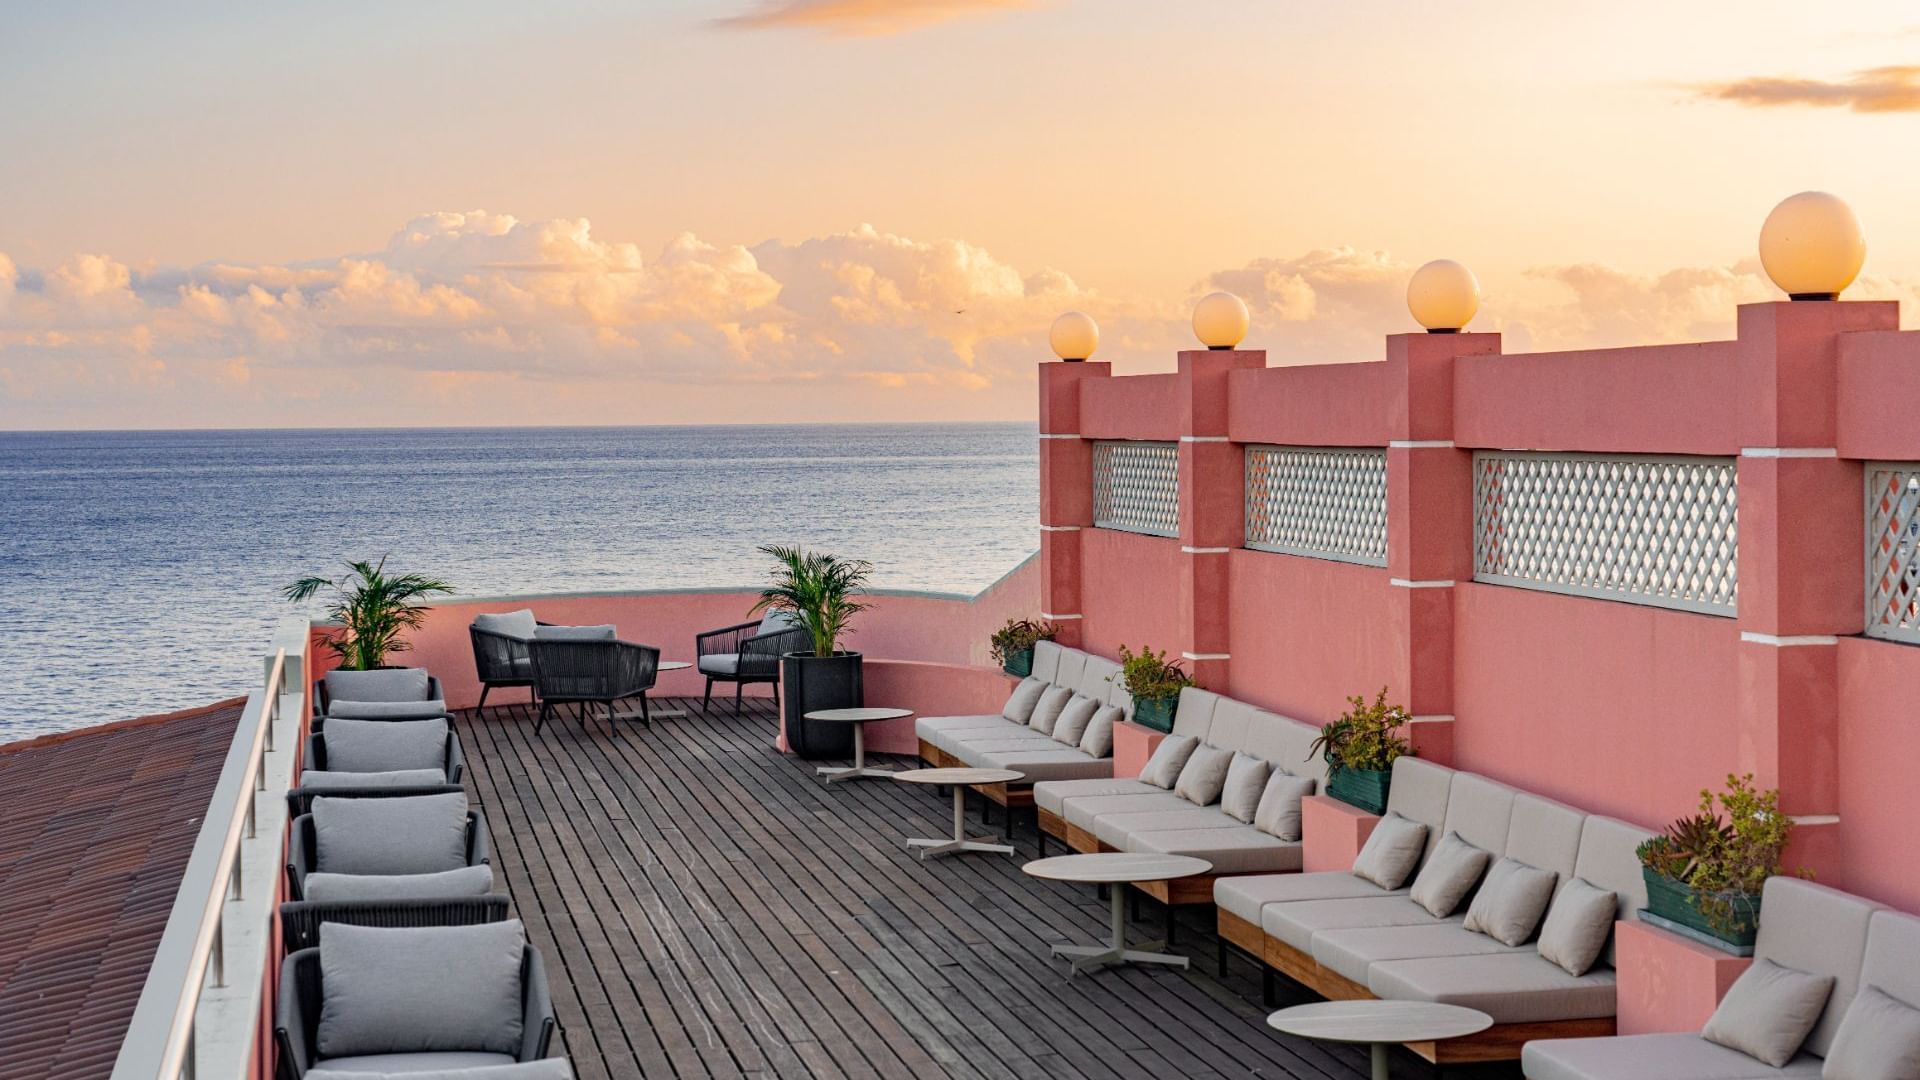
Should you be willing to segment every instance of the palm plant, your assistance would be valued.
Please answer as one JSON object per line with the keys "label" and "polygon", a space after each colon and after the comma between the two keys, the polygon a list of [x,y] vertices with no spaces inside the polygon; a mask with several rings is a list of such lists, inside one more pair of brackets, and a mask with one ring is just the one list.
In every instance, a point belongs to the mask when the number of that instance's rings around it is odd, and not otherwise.
{"label": "palm plant", "polygon": [[301,603],[326,590],[333,596],[326,613],[341,626],[325,641],[341,659],[342,668],[365,670],[381,667],[390,654],[409,650],[411,646],[402,634],[421,626],[427,609],[419,603],[430,594],[452,593],[452,587],[438,579],[412,573],[389,576],[384,570],[386,555],[377,562],[347,561],[348,574],[336,580],[317,576],[303,578],[285,587],[283,593],[290,602]]}
{"label": "palm plant", "polygon": [[865,592],[872,569],[871,563],[783,545],[763,545],[758,550],[776,560],[772,584],[764,590],[753,611],[772,610],[790,612],[810,636],[815,657],[835,656],[838,639],[847,632],[852,616],[872,606],[856,597]]}

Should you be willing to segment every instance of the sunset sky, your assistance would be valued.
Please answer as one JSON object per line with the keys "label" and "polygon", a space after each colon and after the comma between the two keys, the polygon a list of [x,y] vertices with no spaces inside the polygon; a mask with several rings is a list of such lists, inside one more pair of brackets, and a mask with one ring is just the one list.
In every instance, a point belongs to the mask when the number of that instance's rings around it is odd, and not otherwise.
{"label": "sunset sky", "polygon": [[1254,310],[1249,342],[1281,362],[1374,359],[1383,334],[1414,329],[1401,299],[1410,268],[1438,256],[1476,270],[1488,295],[1474,328],[1505,332],[1508,351],[1728,337],[1736,303],[1777,296],[1758,271],[1753,242],[1766,211],[1785,194],[1820,187],[1850,200],[1868,232],[1867,271],[1850,297],[1898,297],[1920,319],[1920,15],[1910,2],[1300,3],[1276,0],[687,0],[515,3],[417,1],[396,5],[68,3],[8,7],[0,35],[0,429],[1028,418],[1051,317],[1077,307],[1101,320],[1104,358],[1129,371],[1171,367],[1193,298],[1217,286],[1240,292]]}

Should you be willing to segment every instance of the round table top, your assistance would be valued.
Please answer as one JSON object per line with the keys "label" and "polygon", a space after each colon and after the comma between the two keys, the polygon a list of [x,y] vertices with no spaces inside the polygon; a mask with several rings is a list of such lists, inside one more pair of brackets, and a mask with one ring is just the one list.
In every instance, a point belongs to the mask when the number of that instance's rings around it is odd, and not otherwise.
{"label": "round table top", "polygon": [[1001,769],[956,767],[952,768],[927,768],[899,771],[894,774],[894,779],[903,782],[933,785],[967,786],[979,784],[1013,783],[1023,779],[1025,774],[1017,771]]}
{"label": "round table top", "polygon": [[1022,865],[1022,870],[1029,875],[1049,880],[1078,883],[1111,884],[1167,880],[1206,874],[1212,870],[1212,864],[1206,860],[1180,855],[1112,852],[1068,855],[1030,861]]}
{"label": "round table top", "polygon": [[682,661],[660,661],[657,666],[657,671],[667,671],[688,669],[694,665],[690,662]]}
{"label": "round table top", "polygon": [[914,711],[910,709],[878,707],[850,708],[812,711],[804,714],[806,719],[820,722],[859,723],[905,718],[914,716]]}
{"label": "round table top", "polygon": [[1284,1033],[1320,1040],[1345,1043],[1385,1043],[1418,1042],[1461,1037],[1482,1032],[1494,1024],[1492,1018],[1483,1012],[1460,1006],[1426,1002],[1383,1000],[1355,1000],[1322,1002],[1283,1009],[1269,1015],[1268,1025]]}

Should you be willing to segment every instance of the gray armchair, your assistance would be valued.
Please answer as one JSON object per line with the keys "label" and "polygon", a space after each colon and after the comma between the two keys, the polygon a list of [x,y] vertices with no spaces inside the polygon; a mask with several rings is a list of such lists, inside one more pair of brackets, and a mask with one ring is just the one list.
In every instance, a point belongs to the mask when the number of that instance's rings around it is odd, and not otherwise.
{"label": "gray armchair", "polygon": [[[464,775],[464,755],[457,734],[449,730],[446,739],[446,749],[441,767],[444,784],[460,785]],[[305,769],[312,772],[331,772],[324,730],[308,736],[303,761]],[[365,774],[357,772],[343,772],[340,776],[347,777]]]}
{"label": "gray armchair", "polygon": [[483,687],[477,710],[483,710],[489,692],[495,688],[527,687],[532,691],[535,687],[530,647],[540,628],[549,624],[536,620],[530,608],[510,612],[477,614],[470,626],[470,635],[478,678]]}
{"label": "gray armchair", "polygon": [[421,668],[385,668],[367,671],[334,669],[314,683],[317,714],[367,719],[414,719],[446,715],[444,690],[439,680]]}
{"label": "gray armchair", "polygon": [[612,639],[610,626],[604,639],[594,640],[571,638],[537,638],[529,644],[540,707],[535,729],[538,734],[553,706],[571,702],[582,706],[583,723],[587,702],[604,705],[611,730],[618,733],[615,703],[628,698],[639,697],[643,724],[651,724],[646,694],[655,684],[661,652],[657,648]]}
{"label": "gray armchair", "polygon": [[775,708],[779,707],[780,658],[784,653],[808,650],[811,646],[808,635],[790,612],[770,610],[763,619],[707,632],[696,636],[696,668],[706,679],[702,707],[703,713],[710,708],[711,692],[715,681],[735,684],[735,716],[741,713],[743,686],[750,683],[772,684]]}
{"label": "gray armchair", "polygon": [[[508,897],[491,893],[491,873],[478,870],[479,878],[462,881],[465,888],[448,886],[445,874],[406,876],[361,875],[353,877],[354,887],[348,897],[309,895],[309,877],[325,871],[317,862],[318,843],[312,813],[296,818],[290,831],[286,871],[289,900],[280,905],[283,943],[289,951],[318,945],[323,924],[393,927],[465,925],[502,921],[508,915]],[[490,840],[483,815],[469,810],[467,817],[466,868],[481,868],[490,866]]]}

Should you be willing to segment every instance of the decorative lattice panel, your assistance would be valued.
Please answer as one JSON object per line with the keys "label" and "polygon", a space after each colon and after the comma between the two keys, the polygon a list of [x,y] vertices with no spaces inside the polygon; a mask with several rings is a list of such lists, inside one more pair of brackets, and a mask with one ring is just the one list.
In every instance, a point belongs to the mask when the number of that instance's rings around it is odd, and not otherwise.
{"label": "decorative lattice panel", "polygon": [[1479,452],[1474,463],[1475,579],[1481,581],[1730,616],[1736,614],[1736,468],[1732,458]]}
{"label": "decorative lattice panel", "polygon": [[1385,449],[1253,447],[1246,450],[1245,546],[1253,549],[1382,566],[1387,564],[1387,492]]}
{"label": "decorative lattice panel", "polygon": [[1179,536],[1178,451],[1175,443],[1131,441],[1095,442],[1093,452],[1094,523],[1096,527],[1171,537]]}
{"label": "decorative lattice panel", "polygon": [[1865,527],[1867,540],[1866,633],[1870,636],[1920,644],[1920,463],[1872,463],[1866,467]]}

